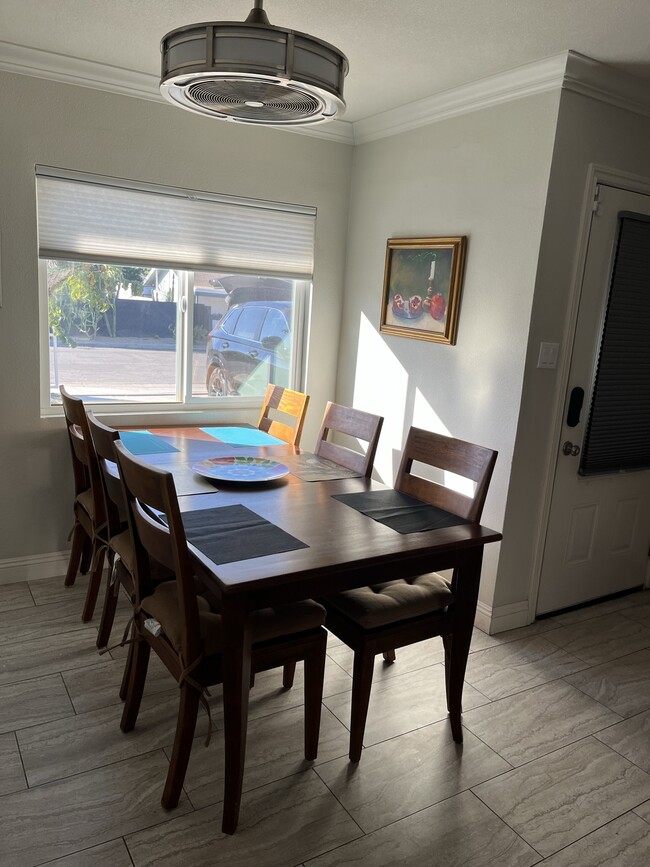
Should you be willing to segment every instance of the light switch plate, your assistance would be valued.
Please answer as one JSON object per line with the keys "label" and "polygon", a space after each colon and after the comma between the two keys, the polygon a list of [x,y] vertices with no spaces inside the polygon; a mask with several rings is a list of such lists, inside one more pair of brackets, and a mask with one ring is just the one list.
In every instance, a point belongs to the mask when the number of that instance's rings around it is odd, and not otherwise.
{"label": "light switch plate", "polygon": [[544,369],[556,369],[559,353],[559,343],[541,342],[540,345],[537,367]]}

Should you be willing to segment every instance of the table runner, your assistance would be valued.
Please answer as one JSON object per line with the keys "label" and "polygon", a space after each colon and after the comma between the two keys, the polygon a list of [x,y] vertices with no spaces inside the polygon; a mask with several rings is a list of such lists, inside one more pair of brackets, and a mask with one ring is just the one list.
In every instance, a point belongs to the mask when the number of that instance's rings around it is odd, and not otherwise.
{"label": "table runner", "polygon": [[471,523],[470,521],[419,500],[409,495],[391,489],[385,490],[333,495],[334,498],[375,520],[403,534],[413,533]]}
{"label": "table runner", "polygon": [[242,505],[233,505],[181,513],[187,540],[216,564],[223,564],[271,555],[309,547],[301,541]]}

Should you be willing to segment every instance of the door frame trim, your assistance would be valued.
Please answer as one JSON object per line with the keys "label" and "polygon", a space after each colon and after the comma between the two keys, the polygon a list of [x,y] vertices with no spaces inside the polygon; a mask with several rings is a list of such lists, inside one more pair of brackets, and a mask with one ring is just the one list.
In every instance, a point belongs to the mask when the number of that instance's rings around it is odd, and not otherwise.
{"label": "door frame trim", "polygon": [[[569,381],[575,335],[578,319],[580,300],[593,214],[593,206],[598,186],[601,185],[650,196],[650,178],[637,175],[590,162],[588,168],[571,279],[569,286],[569,302],[565,327],[567,346],[571,344],[571,352],[565,352],[558,370],[558,397],[553,411],[552,426],[554,447],[547,450],[547,464],[544,475],[545,481],[540,521],[536,538],[528,595],[528,623],[534,622],[553,493],[558,456],[557,445],[561,436],[564,417],[564,409]],[[650,565],[646,580],[646,586],[650,586]]]}

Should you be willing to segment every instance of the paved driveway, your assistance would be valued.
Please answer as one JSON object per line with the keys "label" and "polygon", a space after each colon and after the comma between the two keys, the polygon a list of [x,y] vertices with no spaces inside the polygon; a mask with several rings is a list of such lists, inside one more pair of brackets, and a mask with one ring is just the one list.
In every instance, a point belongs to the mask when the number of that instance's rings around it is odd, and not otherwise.
{"label": "paved driveway", "polygon": [[[54,362],[54,349],[50,347],[50,378],[52,391],[58,390],[58,385],[63,384],[72,392],[81,396],[113,399],[117,397],[148,398],[157,397],[168,400],[175,397],[176,355],[173,345],[164,345],[159,348],[141,348],[105,345],[99,343],[92,345],[80,345],[74,348],[57,346],[56,351],[56,368]],[[205,350],[195,350],[193,354],[192,372],[193,394],[200,396],[205,395]]]}

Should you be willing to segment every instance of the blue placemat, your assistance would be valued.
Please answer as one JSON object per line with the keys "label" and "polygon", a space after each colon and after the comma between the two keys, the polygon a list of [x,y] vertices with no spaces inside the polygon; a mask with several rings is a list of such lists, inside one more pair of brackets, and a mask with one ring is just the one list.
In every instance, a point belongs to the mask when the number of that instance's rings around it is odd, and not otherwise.
{"label": "blue placemat", "polygon": [[306,548],[309,546],[242,505],[234,505],[181,513],[187,539],[200,551],[216,564],[223,564]]}
{"label": "blue placemat", "polygon": [[471,523],[470,521],[398,491],[384,490],[334,495],[332,497],[379,522],[403,534],[413,533]]}
{"label": "blue placemat", "polygon": [[287,445],[284,441],[256,428],[230,427],[203,427],[201,430],[216,439],[232,445],[255,446],[282,445]]}
{"label": "blue placemat", "polygon": [[180,450],[149,431],[120,431],[120,439],[128,450],[135,455],[153,454],[157,453],[176,452]]}

